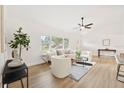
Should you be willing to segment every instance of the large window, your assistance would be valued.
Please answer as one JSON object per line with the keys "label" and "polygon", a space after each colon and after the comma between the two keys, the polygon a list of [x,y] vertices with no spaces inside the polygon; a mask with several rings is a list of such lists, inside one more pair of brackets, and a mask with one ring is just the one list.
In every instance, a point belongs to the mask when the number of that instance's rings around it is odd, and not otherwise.
{"label": "large window", "polygon": [[42,50],[46,51],[49,50],[50,44],[50,37],[48,36],[41,36],[42,49]]}
{"label": "large window", "polygon": [[63,38],[57,37],[52,36],[51,44],[51,48],[54,49],[62,49],[63,47]]}
{"label": "large window", "polygon": [[47,51],[51,49],[63,49],[64,48],[65,49],[69,47],[69,39],[60,37],[52,36],[41,36],[42,49],[43,51]]}
{"label": "large window", "polygon": [[64,49],[68,48],[69,46],[69,39],[65,38],[64,39]]}

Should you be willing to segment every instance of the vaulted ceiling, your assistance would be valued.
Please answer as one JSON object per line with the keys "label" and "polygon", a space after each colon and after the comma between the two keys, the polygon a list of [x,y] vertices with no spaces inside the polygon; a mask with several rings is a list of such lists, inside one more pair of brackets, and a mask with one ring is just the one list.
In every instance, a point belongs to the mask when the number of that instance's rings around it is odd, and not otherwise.
{"label": "vaulted ceiling", "polygon": [[[21,17],[26,20],[33,20],[38,22],[49,26],[52,27],[65,31],[74,31],[74,28],[79,26],[77,24],[81,22],[81,19],[79,19],[83,16],[85,18],[84,22],[86,23],[93,22],[94,24],[92,29],[90,29],[94,31],[98,31],[102,33],[104,33],[105,32],[109,34],[110,33],[120,34],[124,33],[124,6],[94,6],[96,5],[91,6],[71,5],[67,6],[64,5],[60,6],[6,6],[8,12],[8,16],[15,17]],[[14,13],[9,13],[12,12]]]}

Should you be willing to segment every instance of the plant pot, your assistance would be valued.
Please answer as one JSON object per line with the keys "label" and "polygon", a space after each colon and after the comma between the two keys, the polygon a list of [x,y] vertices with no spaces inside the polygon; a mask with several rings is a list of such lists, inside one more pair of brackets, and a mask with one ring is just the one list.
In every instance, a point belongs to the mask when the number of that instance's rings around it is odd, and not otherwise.
{"label": "plant pot", "polygon": [[17,49],[13,49],[15,50],[12,50],[12,58],[18,58],[19,56],[18,57],[18,53]]}

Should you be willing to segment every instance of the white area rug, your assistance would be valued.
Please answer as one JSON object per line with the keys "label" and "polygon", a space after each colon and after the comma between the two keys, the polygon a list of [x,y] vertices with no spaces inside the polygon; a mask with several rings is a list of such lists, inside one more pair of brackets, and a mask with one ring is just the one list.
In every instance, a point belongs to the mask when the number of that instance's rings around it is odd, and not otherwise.
{"label": "white area rug", "polygon": [[79,81],[84,75],[88,73],[88,71],[97,63],[95,62],[87,62],[92,64],[92,66],[91,66],[79,64],[74,64],[72,65],[72,69],[70,77],[71,78],[77,81]]}

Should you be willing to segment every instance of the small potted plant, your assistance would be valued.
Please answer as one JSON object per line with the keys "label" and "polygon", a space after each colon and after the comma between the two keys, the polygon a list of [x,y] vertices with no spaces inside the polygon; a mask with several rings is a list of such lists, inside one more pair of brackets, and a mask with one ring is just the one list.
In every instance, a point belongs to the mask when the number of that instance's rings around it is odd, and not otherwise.
{"label": "small potted plant", "polygon": [[28,50],[30,41],[30,37],[26,34],[28,33],[23,33],[22,31],[22,27],[21,27],[15,32],[17,33],[13,33],[14,37],[14,38],[12,41],[11,39],[9,43],[8,43],[11,48],[15,50],[15,49],[19,51],[18,54],[19,52],[18,56],[19,54],[19,59],[23,60],[22,59],[21,55],[22,49],[22,48],[26,48],[26,50]]}
{"label": "small potted plant", "polygon": [[79,60],[81,55],[81,50],[78,50],[74,53],[76,53],[76,59]]}

